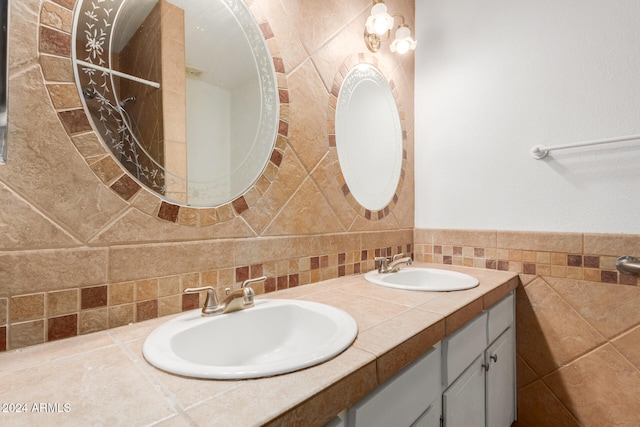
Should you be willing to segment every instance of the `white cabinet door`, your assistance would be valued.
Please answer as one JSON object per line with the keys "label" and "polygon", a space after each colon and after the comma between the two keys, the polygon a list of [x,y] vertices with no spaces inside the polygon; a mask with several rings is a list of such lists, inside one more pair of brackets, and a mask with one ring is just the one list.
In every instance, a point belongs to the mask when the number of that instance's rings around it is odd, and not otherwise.
{"label": "white cabinet door", "polygon": [[440,395],[415,422],[410,427],[440,427],[440,423],[442,411],[442,400]]}
{"label": "white cabinet door", "polygon": [[405,368],[370,394],[352,406],[348,412],[347,425],[351,427],[409,427],[426,411],[429,406],[441,393],[441,351],[440,344],[437,345],[425,355]]}
{"label": "white cabinet door", "polygon": [[514,329],[512,324],[488,349],[485,354],[487,364],[489,368],[486,374],[487,425],[489,427],[499,427],[510,426],[515,418],[515,386]]}
{"label": "white cabinet door", "polygon": [[444,427],[472,427],[476,426],[480,427],[485,425],[485,380],[484,353],[477,357],[465,372],[461,375],[455,381],[443,394],[443,411]]}

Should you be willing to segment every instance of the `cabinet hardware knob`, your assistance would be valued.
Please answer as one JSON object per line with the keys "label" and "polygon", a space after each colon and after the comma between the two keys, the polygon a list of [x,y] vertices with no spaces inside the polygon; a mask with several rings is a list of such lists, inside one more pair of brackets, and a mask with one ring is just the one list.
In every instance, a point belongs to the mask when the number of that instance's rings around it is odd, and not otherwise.
{"label": "cabinet hardware knob", "polygon": [[498,359],[497,354],[493,354],[495,355],[491,355],[490,358],[492,360],[495,362],[497,362]]}
{"label": "cabinet hardware knob", "polygon": [[490,367],[490,364],[488,363],[487,364],[483,364],[480,366],[486,370],[484,371],[489,371]]}

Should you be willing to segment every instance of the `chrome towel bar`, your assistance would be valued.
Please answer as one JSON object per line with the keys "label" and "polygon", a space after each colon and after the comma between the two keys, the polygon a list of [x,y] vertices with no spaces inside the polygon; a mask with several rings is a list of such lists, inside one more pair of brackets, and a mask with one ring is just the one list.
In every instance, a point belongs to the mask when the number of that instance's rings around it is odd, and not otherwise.
{"label": "chrome towel bar", "polygon": [[631,275],[636,274],[640,274],[640,260],[632,256],[620,256],[616,261],[616,267],[618,271],[624,274]]}
{"label": "chrome towel bar", "polygon": [[543,145],[537,145],[532,148],[530,152],[535,159],[542,159],[546,157],[550,151],[572,148],[604,144],[617,142],[637,140],[640,139],[640,133],[635,135],[632,135],[605,139],[581,142],[547,147]]}

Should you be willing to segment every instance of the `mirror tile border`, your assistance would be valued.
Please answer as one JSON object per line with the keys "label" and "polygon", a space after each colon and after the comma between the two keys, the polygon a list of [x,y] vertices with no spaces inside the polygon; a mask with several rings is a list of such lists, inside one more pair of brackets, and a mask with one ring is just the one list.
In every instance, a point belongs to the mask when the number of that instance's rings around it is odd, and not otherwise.
{"label": "mirror tile border", "polygon": [[[71,60],[71,24],[76,1],[72,0],[61,4],[45,1],[40,12],[39,45],[39,59],[49,94],[61,124],[88,165],[100,180],[132,207],[162,220],[188,226],[206,226],[231,220],[246,212],[258,203],[278,174],[288,140],[289,122],[289,94],[286,74],[283,60],[273,54],[279,50],[275,36],[267,20],[258,22],[272,56],[278,85],[280,105],[278,131],[274,147],[266,167],[255,183],[240,196],[228,203],[210,208],[197,208],[179,205],[167,201],[141,186],[117,163],[103,146],[90,124],[79,98],[75,84]],[[139,196],[144,192],[153,197]]]}
{"label": "mirror tile border", "polygon": [[[368,220],[376,221],[385,218],[396,206],[408,169],[408,144],[404,110],[400,102],[401,98],[397,91],[394,81],[389,78],[390,73],[382,69],[378,58],[368,53],[358,53],[347,57],[334,76],[334,80],[330,91],[328,111],[328,143],[330,156],[334,159],[335,169],[335,178],[341,189],[343,195],[351,207],[361,216]],[[402,165],[399,180],[394,194],[389,203],[383,208],[379,210],[370,210],[361,205],[352,194],[343,174],[338,159],[335,130],[335,119],[338,97],[343,82],[350,70],[359,64],[370,64],[377,68],[387,79],[397,106],[401,123],[403,152]]]}

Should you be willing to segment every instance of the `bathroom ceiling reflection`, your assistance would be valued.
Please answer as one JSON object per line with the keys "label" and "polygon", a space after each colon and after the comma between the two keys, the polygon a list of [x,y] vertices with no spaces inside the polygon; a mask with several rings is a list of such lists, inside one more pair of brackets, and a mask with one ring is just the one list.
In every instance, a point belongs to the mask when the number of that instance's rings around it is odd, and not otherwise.
{"label": "bathroom ceiling reflection", "polygon": [[279,106],[277,82],[273,62],[259,27],[242,0],[110,0],[100,4],[85,0],[76,5],[73,56],[77,81],[87,113],[95,130],[114,157],[138,182],[172,203],[191,206],[217,206],[235,199],[252,186],[264,170],[273,150],[277,131]]}

